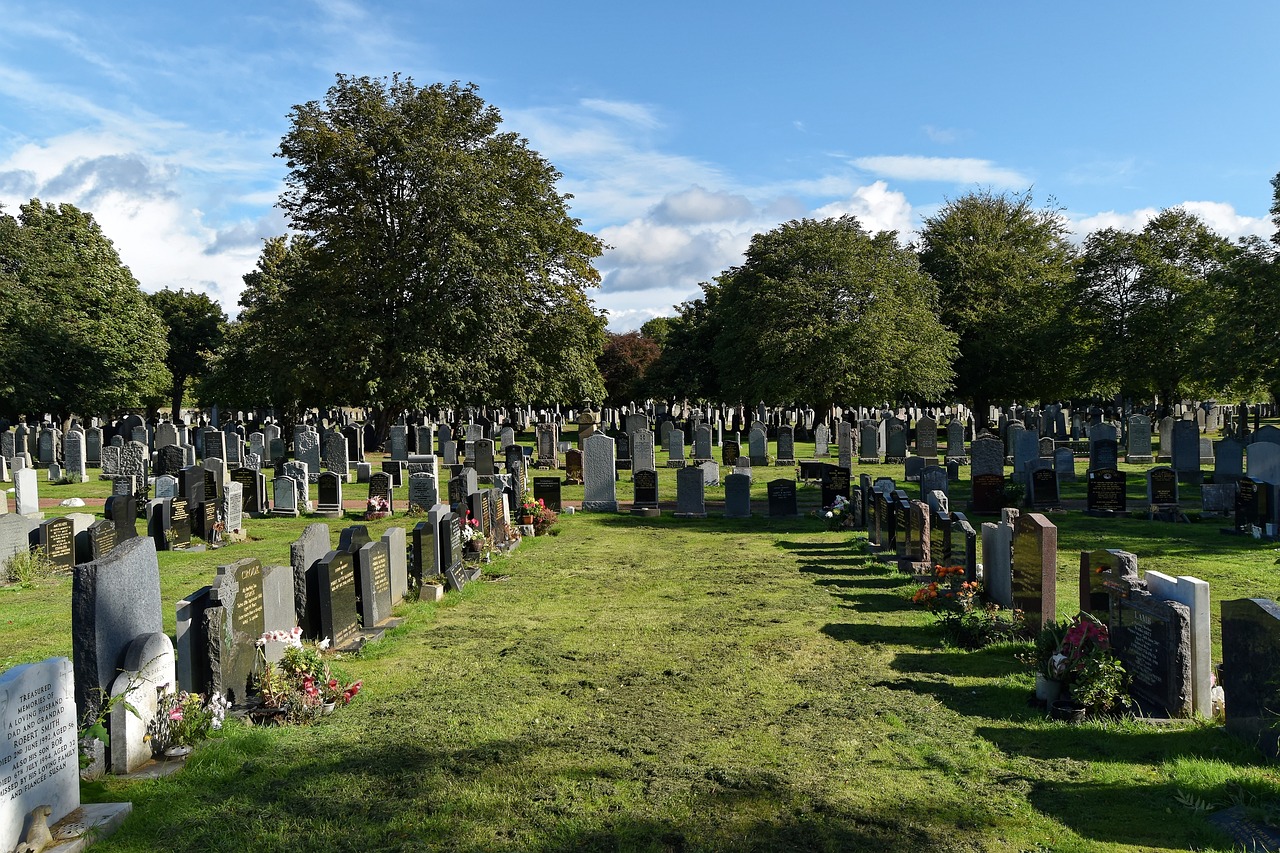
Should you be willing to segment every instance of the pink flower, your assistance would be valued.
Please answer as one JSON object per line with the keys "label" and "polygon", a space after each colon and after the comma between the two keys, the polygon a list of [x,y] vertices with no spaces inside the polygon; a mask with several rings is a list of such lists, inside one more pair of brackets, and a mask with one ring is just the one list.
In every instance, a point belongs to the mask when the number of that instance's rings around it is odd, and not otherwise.
{"label": "pink flower", "polygon": [[169,720],[180,721],[183,719],[183,712],[180,707],[176,707],[169,712]]}

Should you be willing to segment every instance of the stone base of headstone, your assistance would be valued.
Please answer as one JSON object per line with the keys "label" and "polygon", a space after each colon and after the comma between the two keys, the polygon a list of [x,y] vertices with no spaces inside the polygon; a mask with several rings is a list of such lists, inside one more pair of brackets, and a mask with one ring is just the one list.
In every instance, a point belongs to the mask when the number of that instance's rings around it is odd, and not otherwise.
{"label": "stone base of headstone", "polygon": [[309,514],[314,517],[332,519],[342,519],[346,513],[341,509],[319,507]]}
{"label": "stone base of headstone", "polygon": [[690,464],[695,467],[697,467],[710,462],[715,462],[716,460],[709,458],[694,458]]}
{"label": "stone base of headstone", "polygon": [[773,462],[775,467],[794,467],[798,462],[794,459],[777,459]]}
{"label": "stone base of headstone", "polygon": [[1158,465],[1167,465],[1172,463],[1172,457],[1167,455],[1157,455],[1154,462]]}
{"label": "stone base of headstone", "polygon": [[750,456],[750,461],[753,467],[760,466],[767,466],[771,463],[767,456]]}
{"label": "stone base of headstone", "polygon": [[665,467],[672,469],[681,469],[686,467],[686,460],[668,460]]}
{"label": "stone base of headstone", "polygon": [[657,507],[633,507],[630,511],[631,515],[636,517],[653,518],[661,517],[661,510]]}
{"label": "stone base of headstone", "polygon": [[1201,485],[1203,481],[1203,471],[1197,470],[1195,471],[1177,471],[1177,480],[1179,484]]}
{"label": "stone base of headstone", "polygon": [[1150,456],[1126,456],[1126,461],[1128,464],[1143,465],[1151,465],[1154,461],[1154,457]]}
{"label": "stone base of headstone", "polygon": [[85,849],[92,843],[113,834],[132,812],[133,804],[129,802],[83,804],[49,828],[54,842],[43,849],[43,853],[76,853]]}
{"label": "stone base of headstone", "polygon": [[[946,463],[953,463],[960,465],[969,465],[970,463],[969,457],[965,456],[948,456],[944,458]],[[1012,464],[1011,458],[1005,464]]]}
{"label": "stone base of headstone", "polygon": [[285,510],[273,508],[269,514],[274,517],[285,517],[298,518],[300,513],[296,510]]}
{"label": "stone base of headstone", "polygon": [[581,506],[581,510],[585,512],[618,512],[618,506],[616,501],[584,501]]}
{"label": "stone base of headstone", "polygon": [[1113,518],[1126,518],[1130,517],[1130,511],[1101,510],[1095,509],[1092,510],[1086,509],[1085,514],[1092,517],[1108,519]]}
{"label": "stone base of headstone", "polygon": [[688,513],[677,512],[672,515],[677,519],[707,519],[707,513]]}
{"label": "stone base of headstone", "polygon": [[877,457],[859,457],[857,461],[859,465],[867,465],[880,464],[881,460]]}
{"label": "stone base of headstone", "polygon": [[885,464],[905,464],[906,457],[895,456],[893,457],[885,457]]}
{"label": "stone base of headstone", "polygon": [[615,470],[632,470],[632,460],[615,460]]}
{"label": "stone base of headstone", "polygon": [[1236,849],[1264,851],[1280,849],[1280,829],[1263,823],[1250,814],[1246,806],[1238,805],[1210,814],[1206,820],[1233,838],[1236,843]]}
{"label": "stone base of headstone", "polygon": [[534,537],[536,533],[534,525],[517,525],[517,530],[522,537]]}

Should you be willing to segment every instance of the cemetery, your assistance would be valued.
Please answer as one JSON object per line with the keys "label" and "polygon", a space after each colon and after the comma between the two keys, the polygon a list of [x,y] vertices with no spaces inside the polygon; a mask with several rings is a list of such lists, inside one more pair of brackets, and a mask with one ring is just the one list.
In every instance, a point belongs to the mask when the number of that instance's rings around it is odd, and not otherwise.
{"label": "cemetery", "polygon": [[[339,807],[372,847],[492,846],[547,821],[554,846],[591,847],[599,838],[655,838],[680,825],[699,846],[809,846],[810,836],[880,849],[945,848],[956,831],[978,844],[1024,846],[1063,834],[1117,849],[1227,849],[1242,833],[1264,834],[1277,789],[1274,411],[1196,413],[1149,438],[1103,416],[1057,439],[1053,418],[1035,409],[990,411],[991,431],[975,432],[971,411],[842,411],[833,429],[809,409],[733,409],[652,403],[625,409],[437,411],[391,427],[386,446],[373,450],[354,411],[315,414],[284,440],[278,423],[247,412],[222,415],[223,429],[128,419],[53,427],[23,424],[0,432],[8,489],[0,515],[0,850],[13,849],[50,805],[56,841],[92,821],[113,830],[94,846],[172,849],[261,845],[262,836],[233,818],[249,808],[287,833],[315,832],[311,808]],[[51,484],[46,469],[69,461],[83,476]],[[1178,423],[1191,422],[1195,457],[1180,455]],[[387,802],[367,800],[369,784],[392,785]],[[1199,435],[1215,438],[1213,460],[1201,455]],[[1133,809],[1158,810],[1160,820],[1128,818]]]}

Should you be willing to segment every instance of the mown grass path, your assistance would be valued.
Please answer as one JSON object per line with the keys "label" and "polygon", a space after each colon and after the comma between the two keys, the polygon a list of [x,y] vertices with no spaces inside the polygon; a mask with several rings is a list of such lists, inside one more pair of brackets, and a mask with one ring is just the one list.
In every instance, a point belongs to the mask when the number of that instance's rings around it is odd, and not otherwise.
{"label": "mown grass path", "polygon": [[970,654],[939,648],[936,628],[906,601],[910,580],[864,555],[862,536],[824,531],[814,519],[683,522],[578,515],[491,568],[507,578],[474,585],[440,605],[412,604],[396,634],[343,666],[367,685],[357,702],[310,729],[235,729],[201,749],[177,777],[153,782],[113,783],[91,795],[132,800],[137,810],[124,830],[100,845],[103,851],[656,850],[1075,850],[1230,849],[1229,841],[1179,800],[1273,799],[1280,784],[1256,756],[1213,727],[1116,723],[1073,727],[1049,722],[1026,702],[1032,680],[1009,646]]}

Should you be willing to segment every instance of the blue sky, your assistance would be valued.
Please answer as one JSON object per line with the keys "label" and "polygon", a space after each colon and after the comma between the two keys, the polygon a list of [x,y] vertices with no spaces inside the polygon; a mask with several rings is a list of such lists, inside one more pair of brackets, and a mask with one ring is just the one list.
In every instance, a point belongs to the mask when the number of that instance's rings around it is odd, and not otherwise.
{"label": "blue sky", "polygon": [[292,105],[322,97],[337,75],[409,74],[417,83],[467,81],[561,171],[575,216],[613,248],[597,263],[605,279],[593,296],[618,332],[698,295],[698,283],[739,262],[752,234],[794,218],[854,214],[871,230],[896,229],[904,240],[947,200],[975,189],[1023,191],[1062,207],[1080,237],[1104,225],[1136,229],[1162,208],[1184,204],[1224,236],[1269,235],[1270,178],[1280,171],[1275,99],[1280,3],[1088,2],[1067,3],[651,2],[636,6],[595,2],[370,2],[331,0],[212,4],[0,1],[0,203],[9,211],[33,196],[91,210],[145,289],[206,289],[234,315],[242,276],[253,268],[263,238],[286,231],[274,206],[286,169],[275,153]]}

